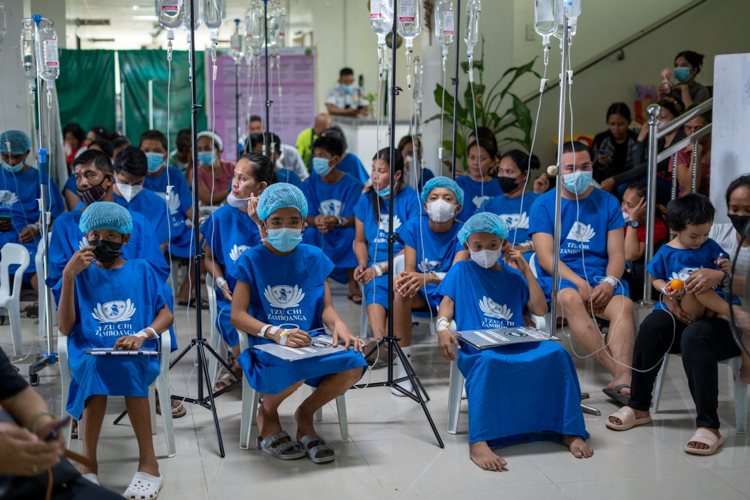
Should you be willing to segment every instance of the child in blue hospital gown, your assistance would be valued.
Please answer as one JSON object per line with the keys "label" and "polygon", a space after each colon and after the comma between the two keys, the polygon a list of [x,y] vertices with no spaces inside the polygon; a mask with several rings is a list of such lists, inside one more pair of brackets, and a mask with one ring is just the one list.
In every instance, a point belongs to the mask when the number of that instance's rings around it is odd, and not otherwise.
{"label": "child in blue hospital gown", "polygon": [[89,207],[80,219],[80,229],[86,236],[88,245],[75,253],[65,266],[62,278],[55,289],[58,306],[59,331],[68,337],[69,362],[72,375],[66,410],[78,420],[84,415],[86,424],[83,428],[83,455],[92,460],[93,467],[80,466],[82,473],[95,480],[98,469],[96,457],[98,439],[109,396],[123,396],[139,447],[140,459],[137,472],[125,493],[125,498],[154,498],[161,488],[162,480],[153,447],[148,396],[149,386],[159,374],[159,359],[158,355],[97,356],[86,353],[86,349],[111,348],[118,350],[132,350],[141,349],[159,351],[159,337],[172,325],[173,317],[167,305],[162,279],[148,262],[138,259],[122,259],[122,248],[129,242],[132,220],[127,210],[114,203],[96,202]]}
{"label": "child in blue hospital gown", "polygon": [[[362,376],[366,364],[359,350],[363,341],[353,336],[334,309],[327,278],[335,266],[318,248],[300,243],[308,210],[306,199],[299,189],[287,183],[276,183],[265,189],[258,200],[257,213],[268,235],[264,243],[248,250],[241,256],[234,269],[237,280],[232,299],[232,325],[248,337],[251,346],[238,357],[250,385],[257,391],[265,394],[258,413],[260,432],[256,445],[263,451],[281,459],[292,459],[307,456],[316,464],[334,460],[334,451],[315,430],[312,419],[315,411],[347,390]],[[343,343],[348,350],[327,356],[310,358],[289,362],[252,347],[273,342],[292,348],[310,346],[312,338],[323,333],[324,326],[332,330],[334,346]],[[282,430],[278,417],[277,407],[304,383],[317,388],[296,410],[297,433],[295,440]]]}
{"label": "child in blue hospital gown", "polygon": [[[441,298],[438,322],[439,348],[442,356],[450,360],[457,360],[459,369],[466,379],[465,385],[469,408],[469,435],[470,457],[482,470],[500,470],[507,462],[493,453],[489,447],[521,438],[531,433],[552,432],[563,435],[563,442],[577,458],[590,457],[594,451],[583,441],[588,438],[580,405],[581,395],[573,361],[563,347],[552,341],[519,344],[479,351],[457,340],[448,325],[454,319],[457,331],[523,326],[522,314],[525,306],[537,314],[546,314],[546,298],[519,250],[509,250],[504,258],[520,268],[520,272],[501,262],[503,240],[508,236],[507,225],[494,214],[482,213],[469,218],[457,237],[471,256],[471,260],[455,262],[436,292]],[[460,349],[456,358],[452,346]]]}

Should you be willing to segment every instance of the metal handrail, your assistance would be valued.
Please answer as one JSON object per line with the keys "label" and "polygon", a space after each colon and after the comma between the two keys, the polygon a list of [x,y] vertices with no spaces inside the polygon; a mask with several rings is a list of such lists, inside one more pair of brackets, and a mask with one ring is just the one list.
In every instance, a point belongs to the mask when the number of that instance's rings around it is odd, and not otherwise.
{"label": "metal handrail", "polygon": [[690,136],[684,139],[678,143],[671,146],[667,149],[657,155],[657,163],[669,158],[674,154],[687,147],[712,131],[712,125],[711,123],[697,131]]}
{"label": "metal handrail", "polygon": [[[614,54],[623,51],[624,48],[630,45],[667,24],[705,2],[708,0],[696,0],[691,3],[677,10],[654,23],[614,46],[573,69],[576,76],[580,73],[602,61]],[[527,104],[540,96],[540,92],[536,91],[522,101]],[[552,89],[559,85],[558,81],[545,89],[545,91]]]}
{"label": "metal handrail", "polygon": [[709,99],[698,105],[694,108],[689,110],[673,120],[665,124],[659,126],[659,130],[657,134],[657,140],[669,134],[682,127],[686,123],[712,109],[713,102],[713,98],[709,98]]}

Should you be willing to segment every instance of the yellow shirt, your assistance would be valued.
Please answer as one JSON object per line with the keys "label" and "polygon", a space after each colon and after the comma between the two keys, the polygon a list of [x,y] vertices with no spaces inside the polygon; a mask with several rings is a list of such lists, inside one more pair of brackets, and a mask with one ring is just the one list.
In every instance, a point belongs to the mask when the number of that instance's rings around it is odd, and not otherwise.
{"label": "yellow shirt", "polygon": [[312,153],[311,147],[313,142],[318,138],[317,134],[314,134],[313,127],[305,129],[298,135],[295,146],[301,157],[305,165],[307,165]]}

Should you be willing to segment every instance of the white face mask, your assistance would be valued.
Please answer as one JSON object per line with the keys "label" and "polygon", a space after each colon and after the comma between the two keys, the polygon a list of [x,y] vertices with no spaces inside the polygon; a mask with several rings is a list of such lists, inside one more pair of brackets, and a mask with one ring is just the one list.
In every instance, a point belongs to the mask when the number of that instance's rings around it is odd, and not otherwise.
{"label": "white face mask", "polygon": [[497,250],[483,250],[477,252],[470,250],[471,259],[480,266],[486,269],[488,269],[497,263],[500,258],[502,254],[502,248]]}
{"label": "white face mask", "polygon": [[404,160],[405,164],[407,167],[412,165],[413,163],[413,156],[411,155],[407,156],[406,156]]}
{"label": "white face mask", "polygon": [[437,200],[426,204],[426,209],[430,219],[436,222],[441,223],[451,220],[454,216],[457,205],[451,204],[444,200],[439,199]]}
{"label": "white face mask", "polygon": [[624,211],[622,211],[622,214],[625,222],[628,222],[630,218],[630,214]]}
{"label": "white face mask", "polygon": [[129,203],[134,197],[142,191],[144,185],[130,185],[122,183],[117,182],[116,184],[119,191],[122,197],[126,199]]}
{"label": "white face mask", "polygon": [[252,199],[257,197],[251,197],[244,199],[240,199],[236,198],[232,192],[230,192],[226,200],[229,205],[235,208],[247,208],[247,202]]}

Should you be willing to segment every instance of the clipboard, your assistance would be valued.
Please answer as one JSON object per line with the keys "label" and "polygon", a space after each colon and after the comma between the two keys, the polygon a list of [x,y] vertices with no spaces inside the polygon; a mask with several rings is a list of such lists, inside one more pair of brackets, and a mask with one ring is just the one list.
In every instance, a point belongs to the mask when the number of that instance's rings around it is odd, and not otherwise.
{"label": "clipboard", "polygon": [[545,341],[560,341],[557,337],[551,336],[545,332],[529,327],[509,327],[511,328],[489,329],[480,329],[461,331],[450,330],[458,339],[467,343],[476,349],[481,350],[516,344]]}
{"label": "clipboard", "polygon": [[123,350],[121,349],[115,350],[112,348],[87,348],[83,350],[86,354],[93,355],[101,356],[116,355],[158,355],[161,353],[158,351],[150,350],[146,349],[128,350]]}
{"label": "clipboard", "polygon": [[341,343],[336,347],[332,347],[333,341],[331,335],[319,335],[312,337],[312,344],[307,347],[293,348],[280,345],[275,343],[271,343],[256,345],[252,348],[265,352],[281,359],[290,362],[335,354],[346,351]]}

